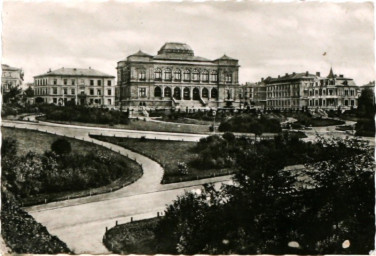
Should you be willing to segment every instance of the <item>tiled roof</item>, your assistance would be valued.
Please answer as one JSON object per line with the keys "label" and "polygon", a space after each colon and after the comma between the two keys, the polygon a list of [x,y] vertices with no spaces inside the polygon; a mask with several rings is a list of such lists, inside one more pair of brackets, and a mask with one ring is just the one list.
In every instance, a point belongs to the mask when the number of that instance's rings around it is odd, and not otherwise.
{"label": "tiled roof", "polygon": [[70,68],[63,68],[65,67],[52,71],[36,76],[34,77],[49,76],[73,76],[92,77],[100,77],[115,78],[115,77],[94,69],[88,68],[90,69]]}

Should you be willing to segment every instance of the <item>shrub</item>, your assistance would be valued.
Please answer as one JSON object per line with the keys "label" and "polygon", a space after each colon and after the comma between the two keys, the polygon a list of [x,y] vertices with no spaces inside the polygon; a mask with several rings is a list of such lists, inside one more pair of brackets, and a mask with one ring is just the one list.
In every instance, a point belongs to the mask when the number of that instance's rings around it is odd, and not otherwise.
{"label": "shrub", "polygon": [[61,138],[59,138],[51,144],[51,150],[58,155],[69,154],[71,151],[71,146],[70,142],[65,139]]}
{"label": "shrub", "polygon": [[178,162],[178,170],[179,174],[186,175],[188,174],[188,167],[186,163],[184,162]]}

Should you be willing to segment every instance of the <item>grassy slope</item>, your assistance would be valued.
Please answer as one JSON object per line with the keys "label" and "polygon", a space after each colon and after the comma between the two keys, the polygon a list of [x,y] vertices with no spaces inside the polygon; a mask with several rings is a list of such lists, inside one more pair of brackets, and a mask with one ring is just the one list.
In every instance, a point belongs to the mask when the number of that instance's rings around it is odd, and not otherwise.
{"label": "grassy slope", "polygon": [[[70,198],[75,198],[104,193],[119,189],[134,182],[142,176],[142,168],[136,163],[134,161],[122,156],[122,160],[130,168],[124,169],[124,175],[106,186],[78,191],[71,191],[47,194],[43,194],[30,198],[26,198],[22,200],[23,206],[43,203],[46,198],[48,202],[63,200]],[[2,137],[10,137],[15,138],[18,142],[18,155],[23,155],[31,151],[42,154],[47,150],[50,150],[51,143],[61,136],[54,135],[40,132],[21,129],[7,128],[1,127]],[[91,143],[69,138],[65,138],[71,143],[73,153],[79,153],[84,154],[89,152],[106,151],[112,154],[118,155],[118,154],[106,148]]]}
{"label": "grassy slope", "polygon": [[231,170],[221,169],[199,170],[192,167],[188,167],[188,174],[184,175],[179,174],[177,170],[178,168],[178,162],[183,162],[188,163],[196,157],[196,154],[190,150],[197,144],[193,142],[169,141],[157,140],[122,138],[99,136],[95,136],[95,138],[115,144],[145,155],[160,163],[164,167],[165,173],[162,182],[165,183],[171,183],[210,177],[229,174],[227,173]]}

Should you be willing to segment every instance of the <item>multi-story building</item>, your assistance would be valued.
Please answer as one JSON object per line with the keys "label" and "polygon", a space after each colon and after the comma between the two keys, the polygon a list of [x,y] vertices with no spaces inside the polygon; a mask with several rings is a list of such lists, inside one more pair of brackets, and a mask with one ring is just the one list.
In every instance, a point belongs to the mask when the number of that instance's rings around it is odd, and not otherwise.
{"label": "multi-story building", "polygon": [[2,69],[2,73],[1,82],[2,84],[1,89],[2,93],[6,93],[7,92],[13,87],[18,87],[22,85],[23,81],[24,73],[22,69],[21,68],[11,67],[9,65],[3,64],[1,65]]}
{"label": "multi-story building", "polygon": [[213,60],[208,59],[194,55],[194,51],[186,43],[165,43],[155,56],[144,53],[140,51],[127,57],[125,60],[119,61],[117,66],[118,80],[118,85],[120,89],[120,102],[122,106],[130,107],[143,106],[154,108],[198,108],[234,106],[236,107],[240,106],[242,101],[238,96],[239,92],[238,73],[239,69],[238,60],[229,57],[225,55],[220,58]]}
{"label": "multi-story building", "polygon": [[80,105],[95,106],[106,106],[110,107],[115,105],[115,95],[116,85],[114,81],[115,77],[96,70],[91,68],[87,69],[71,68],[63,68],[65,67],[52,71],[50,70],[46,73],[40,75],[34,76],[34,85],[35,103],[51,103],[59,105],[65,105],[68,101],[72,101],[76,104]]}
{"label": "multi-story building", "polygon": [[305,108],[316,109],[316,108],[329,110],[332,109],[348,109],[357,107],[357,100],[359,92],[359,87],[355,85],[354,79],[344,77],[343,75],[334,75],[332,69],[327,77],[321,77],[320,72],[316,72],[316,74],[310,74],[308,71],[304,73],[298,73],[286,74],[277,78],[273,78],[269,77],[265,80],[266,84],[266,107],[269,109],[296,109],[296,110]]}

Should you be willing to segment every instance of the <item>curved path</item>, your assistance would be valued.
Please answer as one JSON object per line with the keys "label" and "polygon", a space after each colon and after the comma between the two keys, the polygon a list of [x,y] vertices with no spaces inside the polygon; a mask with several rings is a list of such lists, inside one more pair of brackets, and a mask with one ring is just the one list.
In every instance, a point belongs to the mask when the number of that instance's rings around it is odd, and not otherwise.
{"label": "curved path", "polygon": [[102,243],[102,239],[106,228],[114,226],[116,220],[120,223],[129,222],[131,217],[135,220],[157,216],[157,212],[163,212],[165,207],[185,191],[199,188],[203,184],[211,182],[218,184],[230,181],[230,176],[225,176],[207,179],[162,185],[160,184],[163,174],[163,168],[156,162],[142,155],[116,145],[90,138],[88,134],[100,134],[111,136],[133,137],[137,138],[143,136],[150,138],[173,140],[198,141],[203,135],[181,134],[135,131],[55,124],[43,122],[35,123],[4,120],[1,126],[36,130],[92,142],[114,150],[137,161],[142,165],[144,174],[138,181],[126,187],[110,193],[44,204],[25,208],[36,220],[46,226],[50,233],[57,236],[68,245],[70,249],[76,253],[83,253],[100,254],[109,253]]}

